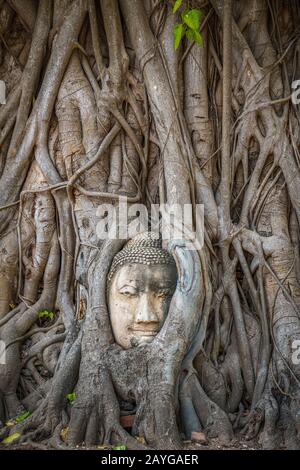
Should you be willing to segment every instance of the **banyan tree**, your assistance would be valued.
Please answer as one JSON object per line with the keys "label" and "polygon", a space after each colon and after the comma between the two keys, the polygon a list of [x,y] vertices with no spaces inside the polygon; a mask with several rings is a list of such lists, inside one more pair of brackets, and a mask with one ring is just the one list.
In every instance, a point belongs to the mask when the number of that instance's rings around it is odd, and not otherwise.
{"label": "banyan tree", "polygon": [[[208,440],[216,438],[226,445],[239,438],[255,440],[264,448],[300,448],[300,362],[297,353],[300,343],[300,262],[299,239],[300,207],[300,119],[295,84],[300,77],[300,3],[296,0],[188,0],[77,0],[1,0],[0,5],[0,78],[5,85],[6,101],[0,108],[0,333],[2,356],[0,367],[0,439],[18,433],[20,441],[38,448],[66,448],[121,443],[132,449],[180,449],[193,432],[203,432]],[[106,218],[110,208],[118,209],[125,200],[129,209],[166,205],[191,206],[190,232],[195,230],[197,206],[204,207],[203,244],[191,250],[187,234],[167,240],[150,230],[150,217],[144,231],[131,237],[99,237],[99,223]],[[131,417],[131,426],[124,427],[124,415]]]}

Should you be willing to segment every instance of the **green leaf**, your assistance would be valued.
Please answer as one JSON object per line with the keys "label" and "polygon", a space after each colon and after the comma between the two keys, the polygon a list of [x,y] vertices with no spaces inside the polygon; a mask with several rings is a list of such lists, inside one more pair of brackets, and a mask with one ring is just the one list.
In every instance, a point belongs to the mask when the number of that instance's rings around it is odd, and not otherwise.
{"label": "green leaf", "polygon": [[16,440],[20,438],[21,434],[19,433],[15,433],[5,438],[2,442],[2,443],[6,444],[10,444]]}
{"label": "green leaf", "polygon": [[174,46],[175,50],[177,50],[180,44],[181,40],[184,36],[185,32],[185,27],[181,22],[180,24],[176,24],[173,29],[174,39]]}
{"label": "green leaf", "polygon": [[119,444],[121,445],[118,445],[112,448],[112,450],[127,450],[127,449],[126,445],[125,445]]}
{"label": "green leaf", "polygon": [[16,424],[15,421],[11,420],[7,422],[4,424],[8,427],[11,427],[15,425]]}
{"label": "green leaf", "polygon": [[4,424],[8,427],[11,427],[17,424],[18,423],[22,422],[28,418],[32,413],[33,412],[27,411],[20,415],[14,419],[11,420],[5,423],[7,424]]}
{"label": "green leaf", "polygon": [[194,41],[194,39],[193,30],[188,28],[186,32],[186,37],[189,39],[187,40]]}
{"label": "green leaf", "polygon": [[198,47],[203,47],[203,38],[201,34],[197,31],[191,30],[193,29],[188,29],[186,33],[187,38],[192,41],[195,41],[196,44],[200,46]]}
{"label": "green leaf", "polygon": [[70,404],[73,404],[76,398],[76,394],[73,392],[74,393],[67,394],[66,397]]}
{"label": "green leaf", "polygon": [[54,316],[54,313],[52,312],[50,312],[46,310],[39,312],[38,317],[41,318],[50,318],[48,319],[53,320]]}
{"label": "green leaf", "polygon": [[177,13],[176,12],[180,7],[182,4],[182,0],[176,0],[174,5],[173,8],[173,13]]}
{"label": "green leaf", "polygon": [[32,413],[29,411],[26,412],[16,418],[15,421],[17,423],[19,423],[27,419]]}
{"label": "green leaf", "polygon": [[194,31],[194,39],[196,43],[199,47],[203,47],[204,44],[202,35],[197,31]]}
{"label": "green leaf", "polygon": [[201,18],[203,15],[202,11],[197,9],[193,9],[191,10],[185,10],[182,14],[181,16],[183,21],[188,27],[194,31],[199,31],[200,23]]}

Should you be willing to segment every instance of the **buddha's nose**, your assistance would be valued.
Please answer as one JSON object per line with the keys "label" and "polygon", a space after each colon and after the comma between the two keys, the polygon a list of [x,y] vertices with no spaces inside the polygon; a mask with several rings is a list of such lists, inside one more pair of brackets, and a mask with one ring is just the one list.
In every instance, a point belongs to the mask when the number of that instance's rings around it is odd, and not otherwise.
{"label": "buddha's nose", "polygon": [[141,296],[140,301],[138,305],[137,311],[135,319],[136,323],[151,323],[155,322],[156,323],[158,322],[158,318],[152,305],[149,296],[145,294]]}

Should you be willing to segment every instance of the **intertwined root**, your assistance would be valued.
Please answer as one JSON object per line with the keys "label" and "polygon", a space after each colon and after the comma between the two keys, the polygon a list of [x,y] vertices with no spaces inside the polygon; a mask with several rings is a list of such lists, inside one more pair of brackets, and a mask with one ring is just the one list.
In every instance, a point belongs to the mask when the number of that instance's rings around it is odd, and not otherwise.
{"label": "intertwined root", "polygon": [[129,449],[138,449],[142,450],[148,448],[124,430],[120,423],[119,407],[117,402],[114,407],[108,402],[103,402],[103,396],[95,394],[91,387],[89,398],[87,396],[73,405],[70,415],[70,420],[66,426],[68,428],[66,440],[67,444],[72,447],[83,443],[87,446],[104,445],[110,445],[120,443],[124,444]]}
{"label": "intertwined root", "polygon": [[248,440],[256,438],[258,435],[259,442],[264,449],[274,449],[282,448],[295,450],[300,448],[299,430],[300,402],[297,396],[297,388],[294,383],[293,379],[288,379],[287,375],[283,375],[280,381],[270,379],[263,396],[249,414],[246,425],[243,432]]}
{"label": "intertwined root", "polygon": [[[201,387],[193,374],[178,393],[186,436],[196,429],[229,442],[233,436],[229,415],[238,430],[254,400],[244,431],[249,439],[259,435],[263,447],[299,448],[300,416],[299,384],[285,363],[278,373],[268,368],[275,347],[287,358],[291,332],[297,340],[299,300],[299,222],[300,218],[299,119],[293,105],[284,97],[283,76],[291,82],[297,74],[298,45],[293,32],[300,15],[297,6],[262,0],[240,0],[232,13],[226,1],[212,0],[202,8],[205,16],[203,28],[204,47],[173,48],[172,26],[177,21],[168,2],[133,0],[102,0],[96,8],[93,1],[54,2],[53,16],[49,0],[41,0],[36,12],[32,6],[25,16],[21,2],[0,2],[0,20],[4,65],[12,59],[20,58],[20,83],[9,82],[8,106],[0,108],[1,146],[0,179],[5,191],[0,192],[0,338],[9,343],[7,368],[0,370],[0,425],[23,412],[19,398],[28,394],[20,371],[26,367],[30,383],[39,388],[45,377],[38,370],[41,364],[48,370],[48,393],[26,421],[11,428],[38,447],[47,445],[59,448],[83,443],[91,445],[121,441],[133,449],[140,444],[120,426],[120,406],[114,390],[127,388],[129,368],[124,361],[113,378],[108,366],[99,371],[103,344],[111,341],[104,288],[99,296],[98,276],[103,278],[112,256],[92,259],[100,247],[95,232],[95,207],[104,200],[117,200],[128,191],[132,202],[150,202],[149,193],[171,204],[205,203],[205,248],[201,256],[205,276],[194,283],[202,289],[177,301],[177,316],[169,327],[170,336],[151,359],[140,393],[134,433],[154,447],[179,448],[181,444],[176,419],[178,415],[176,383],[186,350],[192,352],[184,371],[191,370],[197,350],[206,353],[205,373],[208,378],[210,363],[219,371],[212,388],[201,377]],[[65,333],[53,339],[64,343],[60,356],[50,353],[47,338],[29,346],[29,358],[23,360],[24,346],[41,310],[60,308]],[[10,43],[22,28],[10,29],[11,23],[21,23],[29,30],[22,56],[12,57]],[[82,358],[78,342],[68,355],[68,337],[71,329],[96,333],[84,339]],[[221,133],[217,123],[223,113],[221,159],[214,145]],[[66,395],[76,390],[77,399],[71,407],[67,402]],[[99,263],[101,272],[86,273],[93,262]],[[133,377],[144,374],[139,357],[139,368],[131,371]],[[100,355],[94,360],[87,352],[87,344]],[[86,295],[72,292],[77,282]],[[11,299],[21,304],[9,312]],[[1,427],[0,438],[7,435],[9,428]],[[152,163],[156,177],[148,178]],[[197,330],[198,344],[191,343]],[[79,313],[81,301],[88,305]]]}

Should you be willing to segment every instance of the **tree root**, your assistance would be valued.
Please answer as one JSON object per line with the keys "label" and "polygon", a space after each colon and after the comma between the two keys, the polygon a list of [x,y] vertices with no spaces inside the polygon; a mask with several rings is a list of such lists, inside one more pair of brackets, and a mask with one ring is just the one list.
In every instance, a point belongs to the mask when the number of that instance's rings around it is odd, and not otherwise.
{"label": "tree root", "polygon": [[[247,419],[247,423],[243,431],[243,433],[248,441],[259,435],[259,441],[264,449],[272,449],[285,448],[291,450],[299,450],[300,446],[299,424],[300,406],[300,402],[298,396],[292,396],[291,392],[280,391],[274,383],[272,387],[268,386],[263,396],[250,413]],[[283,379],[285,385],[289,385],[287,380]],[[296,387],[289,386],[290,390]]]}
{"label": "tree root", "polygon": [[231,424],[227,414],[217,404],[210,400],[202,388],[195,374],[190,374],[185,378],[181,388],[181,392],[180,397],[182,401],[185,397],[189,397],[200,422],[205,432],[209,438],[218,438],[223,444],[229,444],[233,438],[233,432]]}

